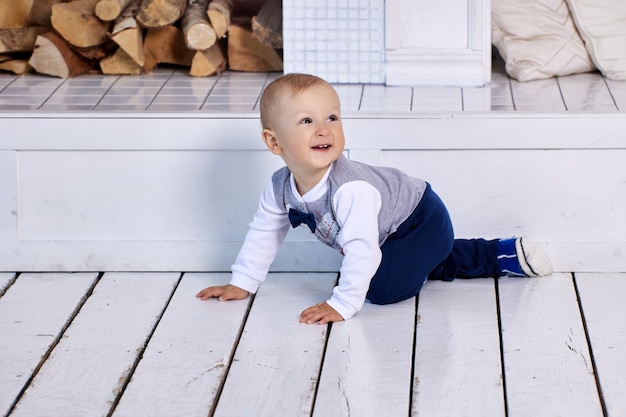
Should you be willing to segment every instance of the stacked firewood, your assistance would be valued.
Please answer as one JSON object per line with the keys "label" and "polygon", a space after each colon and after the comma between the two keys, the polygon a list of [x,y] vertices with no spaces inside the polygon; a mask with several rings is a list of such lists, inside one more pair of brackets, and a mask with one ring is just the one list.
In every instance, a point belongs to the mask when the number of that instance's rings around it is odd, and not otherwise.
{"label": "stacked firewood", "polygon": [[66,78],[90,71],[96,71],[106,74],[139,74],[152,71],[158,64],[188,67],[191,76],[207,76],[216,74],[227,68],[238,71],[282,71],[282,0],[257,0],[258,7],[238,12],[238,0],[0,0],[0,70],[23,74],[34,71],[44,74]]}

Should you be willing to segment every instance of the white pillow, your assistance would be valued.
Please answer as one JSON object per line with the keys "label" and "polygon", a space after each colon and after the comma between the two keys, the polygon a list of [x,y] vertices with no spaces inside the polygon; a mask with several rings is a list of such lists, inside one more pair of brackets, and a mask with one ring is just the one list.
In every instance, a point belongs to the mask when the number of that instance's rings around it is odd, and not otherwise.
{"label": "white pillow", "polygon": [[[507,74],[521,81],[526,81],[547,78],[554,76],[593,71],[595,67],[588,54],[584,44],[577,31],[565,0],[492,0],[492,41],[505,62]],[[625,1],[623,0],[605,0],[609,1]]]}
{"label": "white pillow", "polygon": [[622,0],[567,0],[572,15],[579,32],[593,61],[601,72],[609,79],[620,80],[626,80],[626,1]]}

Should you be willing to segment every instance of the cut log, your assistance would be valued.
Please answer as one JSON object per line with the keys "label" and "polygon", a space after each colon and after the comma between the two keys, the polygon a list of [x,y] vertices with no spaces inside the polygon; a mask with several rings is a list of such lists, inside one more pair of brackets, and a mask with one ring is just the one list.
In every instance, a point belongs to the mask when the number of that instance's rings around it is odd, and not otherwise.
{"label": "cut log", "polygon": [[33,0],[0,0],[0,29],[13,29],[23,27],[25,26],[32,6]]}
{"label": "cut log", "polygon": [[51,17],[52,5],[60,3],[64,0],[33,0],[31,9],[27,19],[29,25],[38,26],[42,26],[51,27]]}
{"label": "cut log", "polygon": [[110,38],[133,59],[138,66],[143,67],[145,63],[145,58],[143,42],[143,30],[139,27],[137,22],[134,17],[130,16],[126,17],[122,16],[115,21],[114,28]]}
{"label": "cut log", "polygon": [[283,45],[282,30],[282,0],[267,0],[260,10],[258,14],[252,18],[252,27],[254,35],[262,44],[275,49],[282,49]]}
{"label": "cut log", "polygon": [[34,47],[37,36],[50,30],[49,28],[38,26],[31,26],[33,27],[28,27],[13,29],[0,30],[0,53],[26,51],[32,51]]}
{"label": "cut log", "polygon": [[54,29],[66,40],[73,45],[79,47],[89,47],[103,44],[109,40],[107,34],[110,26],[109,22],[104,22],[96,17],[95,12],[95,6],[99,0],[75,0],[75,1],[53,5],[52,10],[51,22]]}
{"label": "cut log", "polygon": [[223,51],[219,43],[215,43],[212,47],[206,50],[196,52],[192,61],[190,72],[190,76],[205,77],[221,73],[226,67],[227,61]]}
{"label": "cut log", "polygon": [[121,19],[127,17],[131,17],[135,18],[139,10],[141,3],[142,0],[130,0],[126,5],[126,6],[118,18]]}
{"label": "cut log", "polygon": [[28,64],[28,59],[14,59],[7,56],[0,56],[0,71],[8,71],[13,73],[17,75],[22,75],[27,74],[33,72],[33,68]]}
{"label": "cut log", "polygon": [[251,30],[246,29],[237,25],[232,25],[229,27],[228,44],[228,60],[230,69],[238,71],[258,72],[273,71],[281,71],[283,67],[282,59],[278,53],[274,49],[264,45],[254,38]]}
{"label": "cut log", "polygon": [[114,43],[111,42],[106,44],[85,48],[71,47],[75,52],[85,58],[92,61],[96,61],[109,55],[113,53],[116,48]]}
{"label": "cut log", "polygon": [[206,50],[213,46],[217,40],[217,36],[208,19],[207,10],[209,0],[191,0],[184,14],[182,22],[182,29],[187,47],[193,50]]}
{"label": "cut log", "polygon": [[191,66],[195,51],[189,50],[186,46],[182,32],[174,26],[170,25],[162,28],[153,28],[148,30],[144,42],[145,63],[143,68],[147,71],[151,71],[160,63],[165,63],[190,67]]}
{"label": "cut log", "polygon": [[100,0],[97,4],[95,9],[95,13],[97,17],[104,21],[111,21],[116,19],[119,17],[129,4],[135,0]]}
{"label": "cut log", "polygon": [[63,78],[67,78],[75,76],[85,72],[91,68],[91,63],[72,50],[68,43],[53,32],[48,32],[38,36],[35,44],[35,48],[28,63],[39,73]]}
{"label": "cut log", "polygon": [[136,63],[134,59],[127,54],[122,48],[118,48],[114,54],[104,58],[99,61],[100,67],[103,74],[120,75],[136,75],[141,74],[141,67]]}
{"label": "cut log", "polygon": [[232,0],[212,0],[208,6],[207,14],[211,24],[216,34],[217,38],[223,38],[226,34],[231,23],[231,16],[233,8]]}
{"label": "cut log", "polygon": [[143,0],[136,18],[141,25],[147,28],[154,28],[163,27],[174,23],[182,17],[186,8],[188,0]]}
{"label": "cut log", "polygon": [[[243,16],[249,19],[258,14],[261,8],[267,0],[233,0],[234,7],[233,9],[232,16]],[[230,22],[232,23],[233,18]]]}

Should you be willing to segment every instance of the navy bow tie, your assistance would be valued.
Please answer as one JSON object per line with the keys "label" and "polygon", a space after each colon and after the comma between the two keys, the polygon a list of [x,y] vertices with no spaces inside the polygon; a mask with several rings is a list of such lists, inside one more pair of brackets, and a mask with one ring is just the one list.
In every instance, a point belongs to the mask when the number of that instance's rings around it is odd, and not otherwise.
{"label": "navy bow tie", "polygon": [[313,234],[315,232],[316,224],[314,216],[312,213],[305,213],[295,209],[290,208],[288,214],[289,219],[291,224],[294,229],[303,223],[307,225]]}

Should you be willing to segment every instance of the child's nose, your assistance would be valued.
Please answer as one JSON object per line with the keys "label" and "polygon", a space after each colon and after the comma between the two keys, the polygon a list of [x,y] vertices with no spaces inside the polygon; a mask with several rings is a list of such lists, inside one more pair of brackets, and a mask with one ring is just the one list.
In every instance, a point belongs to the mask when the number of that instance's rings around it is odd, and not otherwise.
{"label": "child's nose", "polygon": [[322,124],[318,126],[317,133],[318,136],[323,136],[327,135],[329,131],[328,127],[324,124]]}

